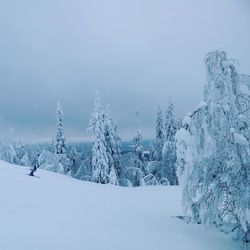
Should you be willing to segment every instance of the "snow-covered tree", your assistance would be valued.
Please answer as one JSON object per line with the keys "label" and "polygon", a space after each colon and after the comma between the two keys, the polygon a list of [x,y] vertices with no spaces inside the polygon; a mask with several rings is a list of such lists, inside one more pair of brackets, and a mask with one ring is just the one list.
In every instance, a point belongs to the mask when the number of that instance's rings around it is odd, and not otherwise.
{"label": "snow-covered tree", "polygon": [[109,183],[113,184],[117,184],[121,173],[120,162],[121,151],[120,148],[120,138],[118,135],[117,131],[117,127],[111,115],[110,108],[107,104],[104,114],[104,129],[105,145],[108,158],[109,172]]}
{"label": "snow-covered tree", "polygon": [[20,160],[20,165],[23,166],[30,167],[31,165],[29,158],[27,154],[24,154]]}
{"label": "snow-covered tree", "polygon": [[[65,173],[65,170],[63,166],[62,162],[60,162],[60,157],[57,155],[49,151],[44,149],[40,155],[38,155],[38,161],[39,168],[58,173],[63,174]],[[36,157],[34,160],[35,162],[37,159]],[[34,167],[34,164],[33,165]]]}
{"label": "snow-covered tree", "polygon": [[57,157],[58,161],[62,166],[64,170],[64,173],[68,175],[72,175],[70,159],[67,157],[66,152],[66,144],[64,128],[64,116],[61,104],[58,101],[57,105],[56,120],[56,130],[55,147],[55,153]]}
{"label": "snow-covered tree", "polygon": [[164,144],[162,152],[162,166],[160,172],[160,179],[167,178],[171,186],[172,185],[178,185],[178,181],[176,171],[176,146],[175,142],[171,141],[166,141]]}
{"label": "snow-covered tree", "polygon": [[167,178],[170,184],[173,185],[177,185],[178,181],[176,173],[176,152],[175,135],[179,126],[180,126],[178,121],[176,120],[174,111],[174,107],[173,103],[170,103],[167,110],[166,114],[165,127],[165,142],[162,149],[162,165],[159,176],[160,176],[160,179]]}
{"label": "snow-covered tree", "polygon": [[157,109],[157,115],[155,132],[156,132],[155,136],[155,140],[153,150],[152,156],[153,160],[160,161],[162,160],[162,151],[165,139],[165,134],[164,130],[163,117],[162,112],[160,106],[158,106]]}
{"label": "snow-covered tree", "polygon": [[178,175],[183,194],[183,203],[186,213],[191,216],[194,222],[210,224],[219,227],[224,231],[237,233],[237,236],[246,241],[250,241],[250,146],[249,142],[250,138],[250,77],[243,76],[238,74],[233,60],[228,59],[226,53],[223,51],[216,50],[208,54],[205,61],[208,77],[204,93],[204,100],[193,112],[188,114],[183,121],[183,127],[178,131],[176,136],[177,142],[177,153]]}
{"label": "snow-covered tree", "polygon": [[56,120],[56,130],[55,147],[55,153],[58,154],[65,154],[66,152],[66,143],[65,139],[64,124],[64,116],[62,108],[59,102],[57,103]]}
{"label": "snow-covered tree", "polygon": [[94,111],[90,120],[89,124],[89,128],[92,130],[93,134],[92,158],[91,162],[92,164],[92,177],[95,182],[104,184],[109,182],[109,167],[108,163],[109,161],[106,148],[105,135],[105,128],[104,111],[102,107],[100,97],[98,93],[97,93],[95,98]]}
{"label": "snow-covered tree", "polygon": [[18,160],[17,154],[13,145],[11,144],[2,144],[1,142],[0,147],[0,159],[8,162],[14,164],[18,164],[19,162],[19,158]]}
{"label": "snow-covered tree", "polygon": [[170,141],[174,142],[175,140],[175,136],[178,126],[177,122],[175,118],[174,108],[174,104],[172,103],[170,103],[166,112],[165,121],[165,137],[166,141]]}
{"label": "snow-covered tree", "polygon": [[135,112],[136,118],[136,134],[133,139],[134,146],[135,152],[135,153],[138,157],[139,160],[142,160],[143,156],[143,152],[144,148],[142,142],[142,134],[141,125],[140,114],[138,110]]}
{"label": "snow-covered tree", "polygon": [[70,160],[70,167],[71,175],[73,178],[76,174],[82,162],[81,155],[82,154],[78,153],[75,147],[72,147],[69,153],[68,152],[68,156]]}

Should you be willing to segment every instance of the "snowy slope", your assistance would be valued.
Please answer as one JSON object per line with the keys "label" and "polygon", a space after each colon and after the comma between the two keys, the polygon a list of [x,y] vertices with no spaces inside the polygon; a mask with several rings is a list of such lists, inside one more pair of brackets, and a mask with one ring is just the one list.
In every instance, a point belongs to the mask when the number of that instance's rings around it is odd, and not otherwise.
{"label": "snowy slope", "polygon": [[239,245],[231,240],[224,234],[209,230],[200,225],[189,225],[171,216],[181,215],[180,192],[178,187],[153,187],[125,188],[108,185],[101,185],[75,180],[65,176],[40,170],[36,174],[41,178],[27,177],[28,168],[16,166],[0,161],[0,250],[90,250],[183,250],[230,250],[241,249]]}

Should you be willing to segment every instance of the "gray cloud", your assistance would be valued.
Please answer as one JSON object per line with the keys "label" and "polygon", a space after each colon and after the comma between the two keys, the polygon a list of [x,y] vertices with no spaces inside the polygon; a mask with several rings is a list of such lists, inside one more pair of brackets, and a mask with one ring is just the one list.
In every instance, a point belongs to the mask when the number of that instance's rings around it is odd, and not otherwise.
{"label": "gray cloud", "polygon": [[134,113],[136,106],[140,109],[144,133],[148,137],[152,136],[157,103],[166,109],[170,98],[175,104],[178,117],[193,109],[201,99],[203,85],[206,78],[202,59],[208,51],[219,48],[226,50],[231,57],[236,57],[240,62],[240,72],[249,73],[250,57],[250,35],[249,31],[250,15],[250,3],[246,0],[181,1],[159,0],[154,1],[132,0],[123,1],[111,0],[76,0],[68,1],[64,0],[25,1],[0,1],[0,76],[0,127],[3,135],[8,128],[14,127],[17,136],[44,139],[53,136],[56,101],[60,100],[64,108],[66,130],[69,137],[87,137],[86,129],[93,106],[94,93],[97,88],[100,92],[104,103],[110,103],[123,137],[129,137],[133,132],[135,120]]}

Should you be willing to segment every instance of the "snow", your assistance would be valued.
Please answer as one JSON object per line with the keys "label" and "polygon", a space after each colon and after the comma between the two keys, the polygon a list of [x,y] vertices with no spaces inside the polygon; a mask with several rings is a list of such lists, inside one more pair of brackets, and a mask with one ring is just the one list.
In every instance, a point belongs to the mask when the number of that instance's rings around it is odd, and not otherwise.
{"label": "snow", "polygon": [[190,126],[191,120],[191,113],[188,113],[184,118],[182,122],[183,125],[187,125]]}
{"label": "snow", "polygon": [[250,76],[248,75],[239,75],[240,89],[241,93],[245,94],[246,95],[250,96]]}
{"label": "snow", "polygon": [[1,223],[0,230],[0,249],[7,250],[55,250],[80,250],[84,249],[91,250],[164,250],[168,249],[175,250],[234,250],[241,249],[238,243],[234,242],[225,234],[206,228],[201,225],[187,224],[173,216],[182,215],[181,208],[181,194],[179,187],[169,186],[149,186],[136,188],[122,187],[85,182],[73,179],[69,177],[40,169],[36,173],[40,178],[26,176],[27,168],[19,167],[0,161],[0,219]]}
{"label": "snow", "polygon": [[206,107],[207,106],[207,102],[203,101],[201,101],[197,107],[197,109],[202,109]]}
{"label": "snow", "polygon": [[234,133],[234,141],[236,144],[243,145],[248,145],[249,143],[247,139],[242,135],[237,133]]}

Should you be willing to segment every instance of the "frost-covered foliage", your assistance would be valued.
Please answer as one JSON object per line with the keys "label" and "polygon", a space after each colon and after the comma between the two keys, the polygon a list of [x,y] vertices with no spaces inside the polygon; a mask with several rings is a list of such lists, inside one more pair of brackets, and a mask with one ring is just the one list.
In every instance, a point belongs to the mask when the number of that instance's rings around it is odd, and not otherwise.
{"label": "frost-covered foliage", "polygon": [[131,182],[133,186],[139,186],[141,178],[144,176],[144,169],[143,171],[144,165],[144,153],[143,155],[144,149],[142,141],[142,134],[141,125],[140,114],[138,110],[135,112],[136,118],[136,133],[133,139],[134,153],[135,157],[132,165],[129,164],[127,168],[125,169],[126,171],[126,176],[129,172],[131,174],[130,176],[131,178],[129,179]]}
{"label": "frost-covered foliage", "polygon": [[5,144],[1,143],[0,146],[0,159],[8,162],[14,164],[18,164],[19,162],[19,158],[18,160],[17,154],[13,145],[11,144]]}
{"label": "frost-covered foliage", "polygon": [[92,158],[91,162],[92,170],[92,178],[95,182],[104,184],[109,183],[117,185],[118,184],[118,180],[121,174],[120,159],[121,154],[120,145],[120,137],[118,136],[116,124],[112,118],[109,106],[107,106],[105,111],[102,107],[100,97],[98,92],[95,99],[95,104],[94,111],[91,118],[89,125],[90,130],[92,130],[93,134]]}
{"label": "frost-covered foliage", "polygon": [[76,173],[73,178],[82,179],[83,176],[90,176],[92,179],[92,170],[91,161],[91,157],[89,157],[85,159],[81,162],[81,164]]}
{"label": "frost-covered foliage", "polygon": [[72,170],[71,169],[71,161],[67,156],[66,154],[58,154],[56,155],[59,162],[59,164],[60,162],[64,170],[64,173],[70,176],[74,175],[73,174]]}
{"label": "frost-covered foliage", "polygon": [[175,118],[174,108],[174,104],[172,103],[170,103],[166,112],[165,125],[165,135],[166,141],[170,141],[174,142],[175,140],[175,135],[178,128],[178,123]]}
{"label": "frost-covered foliage", "polygon": [[[38,160],[39,168],[54,172],[63,174],[64,173],[65,173],[63,166],[58,157],[58,156],[51,152],[46,150],[44,150],[39,156]],[[35,162],[36,158],[34,161]]]}
{"label": "frost-covered foliage", "polygon": [[121,153],[120,146],[120,138],[117,131],[117,126],[113,119],[112,118],[109,105],[108,107],[107,105],[105,112],[104,113],[104,133],[106,150],[108,158],[109,172],[109,183],[113,184],[117,184],[118,180],[119,177],[121,173],[120,162]]}
{"label": "frost-covered foliage", "polygon": [[166,141],[164,144],[164,146],[162,152],[162,158],[163,158],[161,171],[160,172],[160,176],[162,180],[162,178],[166,178],[168,179],[170,184],[173,185],[178,185],[178,181],[176,173],[176,146],[175,142],[171,141]]}
{"label": "frost-covered foliage", "polygon": [[[175,135],[177,131],[181,125],[180,121],[176,120],[174,110],[174,106],[171,102],[166,112],[165,121],[165,127],[164,124],[163,118],[160,106],[158,109],[156,123],[156,137],[154,142],[151,148],[150,158],[150,162],[144,165],[145,175],[152,174],[156,177],[158,183],[161,183],[161,180],[163,180],[162,183],[166,183],[165,179],[168,179],[167,183],[173,185],[177,185],[178,181],[176,173],[176,154]],[[152,166],[156,167],[153,171],[151,170]]]}
{"label": "frost-covered foliage", "polygon": [[88,158],[84,160],[78,169],[78,170],[74,176],[75,178],[80,179],[82,180],[87,179],[90,181],[92,181],[92,175],[91,160],[92,159]]}
{"label": "frost-covered foliage", "polygon": [[68,154],[68,156],[70,160],[70,167],[71,175],[73,178],[76,174],[78,170],[82,163],[83,159],[81,158],[81,154],[77,152],[76,148],[74,147],[73,146]]}
{"label": "frost-covered foliage", "polygon": [[27,154],[24,154],[20,160],[20,165],[23,166],[30,167],[31,165],[29,158]]}
{"label": "frost-covered foliage", "polygon": [[56,120],[56,134],[55,149],[55,153],[58,154],[65,154],[66,152],[66,144],[65,140],[64,125],[64,116],[62,108],[59,102],[57,103]]}
{"label": "frost-covered foliage", "polygon": [[160,179],[160,175],[159,174],[161,170],[162,166],[162,163],[158,161],[150,161],[146,164],[145,165],[144,170],[146,175],[151,174],[155,175],[158,178],[156,179]]}
{"label": "frost-covered foliage", "polygon": [[162,151],[165,139],[165,133],[164,128],[163,117],[162,112],[160,106],[158,106],[156,123],[156,127],[155,130],[156,134],[153,151],[152,156],[153,160],[160,161],[162,160]]}
{"label": "frost-covered foliage", "polygon": [[178,181],[176,173],[176,152],[175,135],[180,124],[175,118],[174,105],[173,103],[170,103],[167,110],[166,114],[165,127],[165,142],[162,149],[162,166],[159,175],[160,176],[159,180],[160,180],[164,178],[168,179],[169,183],[172,185],[177,185]]}
{"label": "frost-covered foliage", "polygon": [[142,170],[140,169],[142,168],[132,167],[128,167],[124,168],[124,170],[122,174],[123,179],[125,179],[129,180],[129,181],[132,185],[133,186],[140,186],[142,178],[144,177],[144,174]]}
{"label": "frost-covered foliage", "polygon": [[170,183],[167,178],[164,178],[160,180],[159,184],[162,185],[167,185],[165,186],[170,185]]}
{"label": "frost-covered foliage", "polygon": [[69,158],[68,158],[66,154],[67,152],[65,135],[64,128],[64,116],[61,104],[58,101],[57,105],[56,120],[56,132],[55,151],[56,157],[61,165],[64,173],[70,176],[72,176],[73,173],[71,169],[71,162]]}
{"label": "frost-covered foliage", "polygon": [[177,152],[178,174],[179,179],[183,192],[183,204],[187,214],[191,216],[194,222],[210,224],[219,227],[224,231],[237,233],[237,236],[244,241],[250,241],[250,149],[249,145],[250,135],[250,98],[249,94],[250,86],[245,80],[245,78],[238,74],[233,60],[228,59],[225,52],[219,50],[208,53],[206,60],[206,66],[208,75],[208,79],[204,93],[204,100],[197,108],[194,112],[188,114],[183,121],[183,127],[178,131],[176,136],[177,142]]}
{"label": "frost-covered foliage", "polygon": [[128,187],[132,187],[132,186],[131,182],[127,179],[119,179],[118,184],[119,186]]}
{"label": "frost-covered foliage", "polygon": [[133,139],[134,146],[135,152],[135,153],[138,157],[138,158],[141,162],[143,159],[143,150],[144,150],[142,142],[142,134],[141,125],[140,114],[138,110],[135,112],[136,118],[136,133]]}
{"label": "frost-covered foliage", "polygon": [[142,186],[149,185],[158,185],[158,182],[156,178],[153,174],[148,174],[150,175],[147,175],[141,179],[141,181],[140,185]]}
{"label": "frost-covered foliage", "polygon": [[139,186],[141,182],[141,180],[144,176],[143,166],[144,166],[142,162],[139,160],[137,155],[133,152],[129,152],[121,156],[121,175],[119,180],[118,181],[119,185],[125,186],[124,182],[128,183],[125,185],[132,186]]}
{"label": "frost-covered foliage", "polygon": [[100,97],[98,93],[97,92],[95,99],[94,111],[92,115],[91,119],[89,123],[89,127],[93,132],[93,136],[92,159],[91,161],[92,165],[92,177],[95,182],[104,184],[109,182],[109,164],[108,166],[109,161],[106,148],[105,133],[105,113],[102,107]]}

